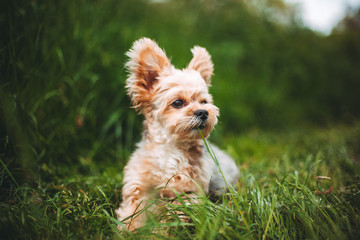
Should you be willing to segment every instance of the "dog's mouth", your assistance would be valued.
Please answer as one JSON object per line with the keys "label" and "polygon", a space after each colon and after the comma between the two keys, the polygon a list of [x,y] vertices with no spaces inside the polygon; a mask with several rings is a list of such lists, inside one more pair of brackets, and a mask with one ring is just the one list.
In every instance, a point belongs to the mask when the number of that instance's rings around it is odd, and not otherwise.
{"label": "dog's mouth", "polygon": [[202,130],[206,129],[208,127],[209,123],[208,119],[201,119],[197,117],[193,117],[188,123],[187,131],[198,131],[199,129]]}
{"label": "dog's mouth", "polygon": [[202,122],[193,127],[193,130],[198,130],[198,129],[202,130],[206,128],[206,123],[208,122]]}
{"label": "dog's mouth", "polygon": [[206,127],[206,123],[203,123],[201,124],[197,127],[201,130],[205,128]]}

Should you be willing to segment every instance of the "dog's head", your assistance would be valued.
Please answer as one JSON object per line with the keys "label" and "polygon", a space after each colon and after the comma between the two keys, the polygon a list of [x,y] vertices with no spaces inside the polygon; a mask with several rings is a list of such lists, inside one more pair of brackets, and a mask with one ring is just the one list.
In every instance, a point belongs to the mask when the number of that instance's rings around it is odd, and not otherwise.
{"label": "dog's head", "polygon": [[146,119],[151,122],[157,121],[159,127],[166,128],[171,135],[183,139],[197,139],[202,137],[197,129],[201,129],[204,136],[207,137],[217,122],[219,111],[217,107],[213,105],[213,100],[208,91],[210,84],[210,79],[213,73],[213,65],[210,55],[204,48],[196,47],[192,48],[193,57],[186,69],[179,70],[174,68],[171,64],[164,51],[153,41],[147,38],[143,38],[135,42],[133,46],[127,55],[130,58],[126,65],[130,74],[126,82],[126,87],[133,103],[135,108],[145,115]]}

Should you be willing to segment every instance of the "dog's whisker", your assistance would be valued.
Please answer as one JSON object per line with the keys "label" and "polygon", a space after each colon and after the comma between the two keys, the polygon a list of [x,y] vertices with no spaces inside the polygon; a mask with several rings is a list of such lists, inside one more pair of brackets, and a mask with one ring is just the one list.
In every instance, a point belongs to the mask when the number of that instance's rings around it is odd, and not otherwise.
{"label": "dog's whisker", "polygon": [[197,119],[199,118],[193,117],[192,118],[188,124],[187,123],[186,129],[187,131],[191,130],[195,128],[201,124],[201,120]]}
{"label": "dog's whisker", "polygon": [[189,121],[190,120],[182,120],[178,123],[176,127],[176,131],[182,132],[185,133],[190,131],[198,125],[198,124],[193,118]]}

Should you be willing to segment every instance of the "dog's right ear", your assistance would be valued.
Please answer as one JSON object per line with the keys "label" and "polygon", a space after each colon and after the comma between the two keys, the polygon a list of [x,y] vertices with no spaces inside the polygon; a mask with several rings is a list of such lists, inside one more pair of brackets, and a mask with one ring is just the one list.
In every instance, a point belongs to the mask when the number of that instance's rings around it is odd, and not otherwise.
{"label": "dog's right ear", "polygon": [[127,91],[134,105],[135,109],[139,110],[143,112],[149,107],[151,106],[152,92],[154,85],[157,83],[160,73],[170,66],[170,61],[167,57],[164,51],[153,41],[147,38],[141,38],[135,42],[130,50],[125,54],[131,59],[125,64],[130,74],[126,81],[126,85]]}
{"label": "dog's right ear", "polygon": [[208,53],[206,49],[198,46],[196,46],[190,51],[193,53],[193,57],[188,66],[188,69],[192,69],[198,71],[208,86],[210,86],[211,78],[213,74],[214,69],[210,54]]}

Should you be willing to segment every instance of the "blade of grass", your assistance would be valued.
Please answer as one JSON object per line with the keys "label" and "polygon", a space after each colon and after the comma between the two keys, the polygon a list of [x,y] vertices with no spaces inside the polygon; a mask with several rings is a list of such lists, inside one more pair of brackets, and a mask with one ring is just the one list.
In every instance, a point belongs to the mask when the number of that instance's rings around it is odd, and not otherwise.
{"label": "blade of grass", "polygon": [[6,171],[10,177],[16,185],[18,188],[19,186],[17,182],[9,170],[6,165],[0,157],[0,161]]}
{"label": "blade of grass", "polygon": [[[222,176],[228,189],[229,189],[231,195],[234,196],[235,196],[233,189],[231,188],[226,180],[226,179],[218,161],[215,156],[213,151],[210,146],[207,142],[201,130],[199,128],[198,130],[201,135],[202,139],[203,140],[207,150],[212,158],[219,169]],[[245,225],[249,232],[250,234],[251,230],[250,227],[242,212],[238,203],[238,201],[234,201],[235,204],[241,217],[243,220]]]}

